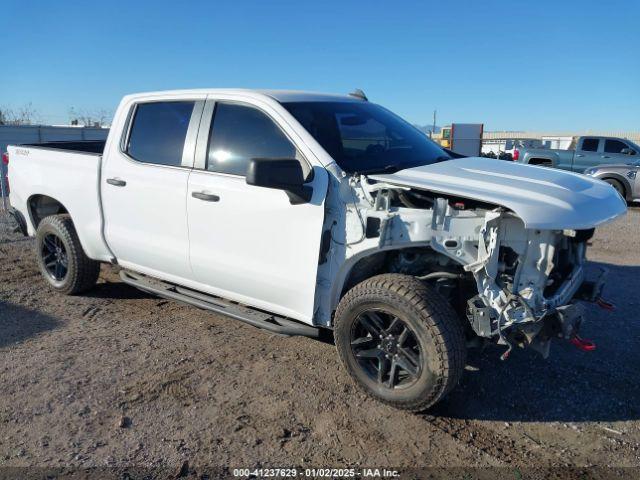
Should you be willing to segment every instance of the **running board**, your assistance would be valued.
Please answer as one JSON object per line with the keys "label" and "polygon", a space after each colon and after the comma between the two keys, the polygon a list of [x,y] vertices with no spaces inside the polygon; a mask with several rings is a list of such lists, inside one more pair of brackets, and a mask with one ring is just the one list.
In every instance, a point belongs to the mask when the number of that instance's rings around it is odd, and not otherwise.
{"label": "running board", "polygon": [[304,336],[316,338],[320,336],[319,328],[308,325],[292,320],[225,300],[219,297],[203,293],[187,288],[165,282],[129,271],[121,270],[120,275],[122,281],[143,291],[162,297],[180,302],[234,318],[254,326],[277,334],[291,336]]}

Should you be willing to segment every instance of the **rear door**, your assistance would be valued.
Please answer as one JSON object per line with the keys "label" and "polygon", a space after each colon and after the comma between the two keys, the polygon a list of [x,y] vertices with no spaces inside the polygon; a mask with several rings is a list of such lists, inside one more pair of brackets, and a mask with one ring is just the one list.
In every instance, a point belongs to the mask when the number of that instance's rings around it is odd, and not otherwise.
{"label": "rear door", "polygon": [[[280,117],[277,110],[266,104],[260,106],[236,101],[216,99],[207,102],[198,139],[196,166],[189,178],[187,205],[189,222],[190,262],[194,277],[210,293],[307,322],[312,323],[316,279],[328,178],[326,170],[319,166],[312,167],[308,157],[313,154],[305,146],[295,142],[295,130]],[[311,203],[292,205],[284,191],[248,185],[244,179],[250,158],[295,158],[299,160],[314,191]]]}
{"label": "rear door", "polygon": [[572,170],[578,172],[582,173],[585,169],[596,166],[602,163],[602,157],[601,159],[603,144],[602,139],[595,137],[580,137],[574,156]]}
{"label": "rear door", "polygon": [[105,236],[108,244],[121,265],[170,280],[190,277],[188,231],[186,213],[186,201],[188,177],[193,165],[197,129],[204,105],[205,95],[166,100],[162,99],[152,100],[131,104],[126,126],[119,145],[110,147],[102,172],[102,197],[105,220]]}

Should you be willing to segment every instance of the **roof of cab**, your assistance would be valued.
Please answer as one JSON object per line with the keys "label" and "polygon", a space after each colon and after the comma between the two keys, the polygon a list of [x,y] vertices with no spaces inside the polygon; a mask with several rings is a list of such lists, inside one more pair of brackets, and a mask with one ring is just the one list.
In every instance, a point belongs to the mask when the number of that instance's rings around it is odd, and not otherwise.
{"label": "roof of cab", "polygon": [[318,101],[331,102],[363,102],[360,98],[348,95],[341,95],[291,90],[273,90],[251,89],[242,89],[213,88],[209,89],[195,89],[173,90],[150,92],[144,92],[128,95],[127,97],[161,96],[165,96],[191,94],[245,94],[262,95],[267,96],[281,103],[292,102],[314,102]]}
{"label": "roof of cab", "polygon": [[362,102],[362,99],[349,95],[341,95],[311,92],[288,90],[258,90],[257,92],[270,96],[281,103],[292,102],[312,102],[316,101],[335,102]]}

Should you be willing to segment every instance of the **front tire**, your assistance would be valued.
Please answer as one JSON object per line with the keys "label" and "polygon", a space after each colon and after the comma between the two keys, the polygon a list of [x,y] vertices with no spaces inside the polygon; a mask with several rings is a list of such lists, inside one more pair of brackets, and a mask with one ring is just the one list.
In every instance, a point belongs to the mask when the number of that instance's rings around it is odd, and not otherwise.
{"label": "front tire", "polygon": [[626,193],[625,188],[620,181],[614,179],[608,178],[603,180],[612,186],[622,197],[622,198],[626,200]]}
{"label": "front tire", "polygon": [[334,333],[336,346],[343,365],[354,381],[367,393],[377,399],[396,408],[414,411],[421,411],[434,405],[455,387],[463,373],[466,356],[466,348],[462,326],[452,308],[440,294],[414,277],[397,274],[384,274],[369,279],[355,286],[343,298],[336,309]]}
{"label": "front tire", "polygon": [[100,263],[88,258],[82,248],[70,215],[64,214],[45,217],[38,225],[36,233],[36,257],[39,268],[46,281],[54,290],[67,295],[74,295],[85,291],[93,287],[97,281],[100,269]]}

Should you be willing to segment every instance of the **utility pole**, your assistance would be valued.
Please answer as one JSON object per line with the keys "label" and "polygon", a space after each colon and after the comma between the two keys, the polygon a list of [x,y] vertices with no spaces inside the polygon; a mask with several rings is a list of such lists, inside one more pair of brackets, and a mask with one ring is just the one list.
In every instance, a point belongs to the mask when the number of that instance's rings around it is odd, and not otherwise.
{"label": "utility pole", "polygon": [[433,134],[435,133],[436,123],[437,109],[434,109],[433,114],[433,126],[431,132],[430,138],[433,138]]}

